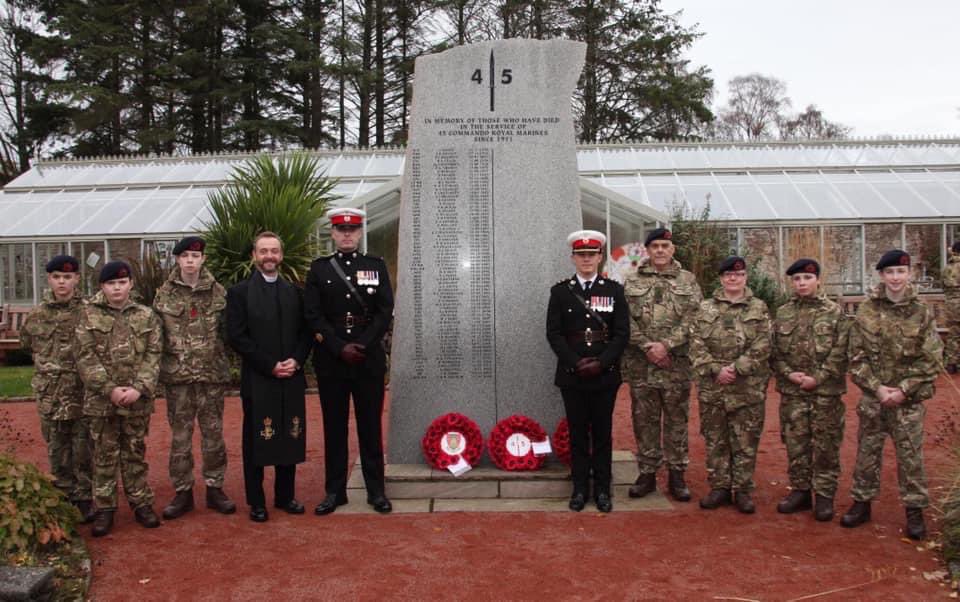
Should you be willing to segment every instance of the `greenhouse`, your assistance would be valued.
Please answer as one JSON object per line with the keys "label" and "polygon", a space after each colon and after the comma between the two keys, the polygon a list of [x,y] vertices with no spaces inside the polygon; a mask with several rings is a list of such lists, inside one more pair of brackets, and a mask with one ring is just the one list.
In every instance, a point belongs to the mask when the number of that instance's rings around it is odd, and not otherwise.
{"label": "greenhouse", "polygon": [[[836,295],[861,296],[874,279],[873,262],[882,251],[898,246],[912,254],[921,291],[938,294],[948,245],[960,238],[960,139],[868,141],[650,143],[578,146],[581,205],[585,226],[607,232],[613,249],[642,240],[646,230],[667,222],[679,210],[695,212],[709,205],[711,217],[729,228],[731,249],[758,259],[763,270],[775,277],[798,255],[820,258],[829,292]],[[50,256],[67,251],[81,259],[88,292],[101,265],[113,258],[139,258],[152,251],[167,261],[174,242],[186,233],[202,231],[208,218],[208,193],[228,183],[231,171],[251,157],[242,153],[179,157],[103,158],[40,162],[5,187],[0,197],[0,304],[35,305],[46,284],[43,267]],[[338,205],[360,206],[369,212],[366,248],[395,264],[404,151],[398,148],[343,151],[315,151],[327,175],[337,178]]]}

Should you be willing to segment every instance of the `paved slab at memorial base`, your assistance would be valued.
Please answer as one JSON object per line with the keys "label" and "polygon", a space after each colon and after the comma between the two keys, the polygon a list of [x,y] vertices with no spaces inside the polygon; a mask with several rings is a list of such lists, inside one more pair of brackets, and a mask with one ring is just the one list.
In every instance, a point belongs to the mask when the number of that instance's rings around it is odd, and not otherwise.
{"label": "paved slab at memorial base", "polygon": [[[417,464],[391,464],[386,466],[386,489],[394,507],[394,513],[448,512],[570,512],[567,504],[571,491],[569,469],[560,463],[550,462],[537,472],[509,472],[490,467],[478,467],[456,478],[449,472]],[[670,510],[673,506],[659,491],[639,499],[629,498],[627,491],[639,474],[633,453],[626,451],[615,451],[613,461],[613,483],[614,511]],[[338,513],[374,513],[367,503],[359,459],[354,465],[347,487],[349,504],[337,509]],[[594,509],[589,501],[585,512]]]}

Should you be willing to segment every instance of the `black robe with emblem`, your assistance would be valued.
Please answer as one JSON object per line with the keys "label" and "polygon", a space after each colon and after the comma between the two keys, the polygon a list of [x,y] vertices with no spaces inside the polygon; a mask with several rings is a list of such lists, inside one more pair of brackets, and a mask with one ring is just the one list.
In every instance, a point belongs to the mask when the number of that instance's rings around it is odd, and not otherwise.
{"label": "black robe with emblem", "polygon": [[[274,284],[268,283],[257,270],[249,279],[229,288],[227,295],[227,336],[229,345],[242,356],[241,399],[252,433],[244,433],[253,446],[251,457],[257,466],[297,464],[304,461],[306,443],[305,393],[306,385],[303,368],[309,354],[311,342],[308,329],[303,319],[301,291],[280,277]],[[302,368],[293,377],[282,379],[274,377],[272,371],[276,363],[288,358],[294,358]]]}

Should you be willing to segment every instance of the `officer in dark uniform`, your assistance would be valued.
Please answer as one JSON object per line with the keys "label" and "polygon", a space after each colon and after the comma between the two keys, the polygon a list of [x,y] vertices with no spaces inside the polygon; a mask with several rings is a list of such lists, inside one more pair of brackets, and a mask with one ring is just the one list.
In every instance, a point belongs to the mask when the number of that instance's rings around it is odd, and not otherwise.
{"label": "officer in dark uniform", "polygon": [[556,284],[551,289],[547,315],[547,338],[558,359],[554,384],[560,387],[570,431],[572,465],[573,491],[569,504],[571,511],[582,511],[589,493],[589,476],[592,468],[594,483],[594,496],[597,509],[602,512],[611,512],[612,432],[612,419],[617,391],[621,382],[619,363],[629,338],[629,312],[622,285],[598,274],[606,238],[601,232],[586,230],[572,233],[568,238],[576,271],[575,275]]}
{"label": "officer in dark uniform", "polygon": [[338,505],[347,504],[348,439],[349,399],[353,396],[362,470],[367,491],[367,502],[379,513],[389,513],[393,508],[385,494],[383,449],[381,425],[386,364],[385,352],[381,343],[392,319],[393,296],[386,264],[381,258],[368,256],[358,250],[366,212],[356,209],[340,208],[329,211],[331,234],[337,250],[334,254],[314,260],[308,273],[305,289],[305,315],[316,342],[313,356],[323,414],[326,470],[325,499],[314,509],[317,515],[333,513]]}

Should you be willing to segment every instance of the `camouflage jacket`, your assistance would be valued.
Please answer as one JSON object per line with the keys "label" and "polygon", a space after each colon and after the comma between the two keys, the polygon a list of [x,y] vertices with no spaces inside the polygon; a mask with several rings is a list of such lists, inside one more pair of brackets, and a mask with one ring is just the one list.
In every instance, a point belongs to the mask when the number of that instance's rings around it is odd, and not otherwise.
{"label": "camouflage jacket", "polygon": [[[811,298],[794,296],[777,310],[772,329],[772,343],[771,364],[779,392],[790,395],[842,395],[846,390],[847,351],[849,323],[839,305],[821,294]],[[818,386],[810,391],[805,391],[788,379],[789,374],[798,370],[816,379]]]}
{"label": "camouflage jacket", "polygon": [[919,299],[914,288],[909,285],[902,301],[895,303],[886,297],[882,282],[859,307],[850,332],[849,352],[850,356],[850,373],[855,383],[863,390],[865,399],[861,401],[861,409],[879,411],[879,403],[874,396],[880,385],[901,388],[909,402],[921,402],[934,394],[934,381],[940,369],[943,346],[936,329],[932,309]]}
{"label": "camouflage jacket", "polygon": [[946,294],[949,295],[960,296],[960,255],[951,255],[948,261],[948,264],[943,273],[943,287]]}
{"label": "camouflage jacket", "polygon": [[229,366],[224,341],[224,312],[226,305],[226,291],[206,268],[202,269],[197,286],[193,288],[183,283],[180,276],[180,267],[176,266],[166,281],[157,292],[153,306],[161,320],[163,328],[163,353],[160,365],[160,382],[170,384],[205,383],[224,383],[229,381]]}
{"label": "camouflage jacket", "polygon": [[[83,306],[76,332],[78,348],[77,366],[84,385],[84,414],[88,416],[143,415],[153,412],[153,396],[157,385],[162,347],[162,326],[156,314],[148,307],[131,302],[119,310],[109,306],[101,291]],[[141,392],[141,398],[128,408],[118,408],[110,400],[110,393],[116,386],[130,386]]]}
{"label": "camouflage jacket", "polygon": [[71,420],[82,417],[82,405],[83,387],[78,375],[76,365],[75,332],[83,302],[81,294],[77,291],[72,298],[64,302],[57,301],[50,289],[44,293],[42,303],[30,312],[20,332],[21,347],[32,352],[35,369],[32,384],[36,397],[38,412],[51,420]]}
{"label": "camouflage jacket", "polygon": [[[651,385],[663,384],[689,380],[688,337],[690,322],[702,299],[702,294],[693,274],[683,269],[680,263],[674,260],[665,271],[659,272],[651,265],[648,258],[644,258],[636,272],[628,276],[624,284],[625,294],[630,310],[630,337],[625,362],[629,379],[642,381]],[[644,345],[651,342],[661,342],[667,347],[672,361],[671,369],[662,369],[646,360]]]}
{"label": "camouflage jacket", "polygon": [[[722,288],[718,288],[713,297],[702,302],[691,324],[689,344],[692,367],[698,378],[698,386],[702,389],[722,391],[752,399],[764,400],[769,373],[769,356],[771,351],[769,314],[765,303],[760,299],[756,298],[748,286],[743,298],[735,302],[730,302],[724,297]],[[733,384],[724,386],[715,384],[714,379],[723,367],[733,363],[738,376]]]}

